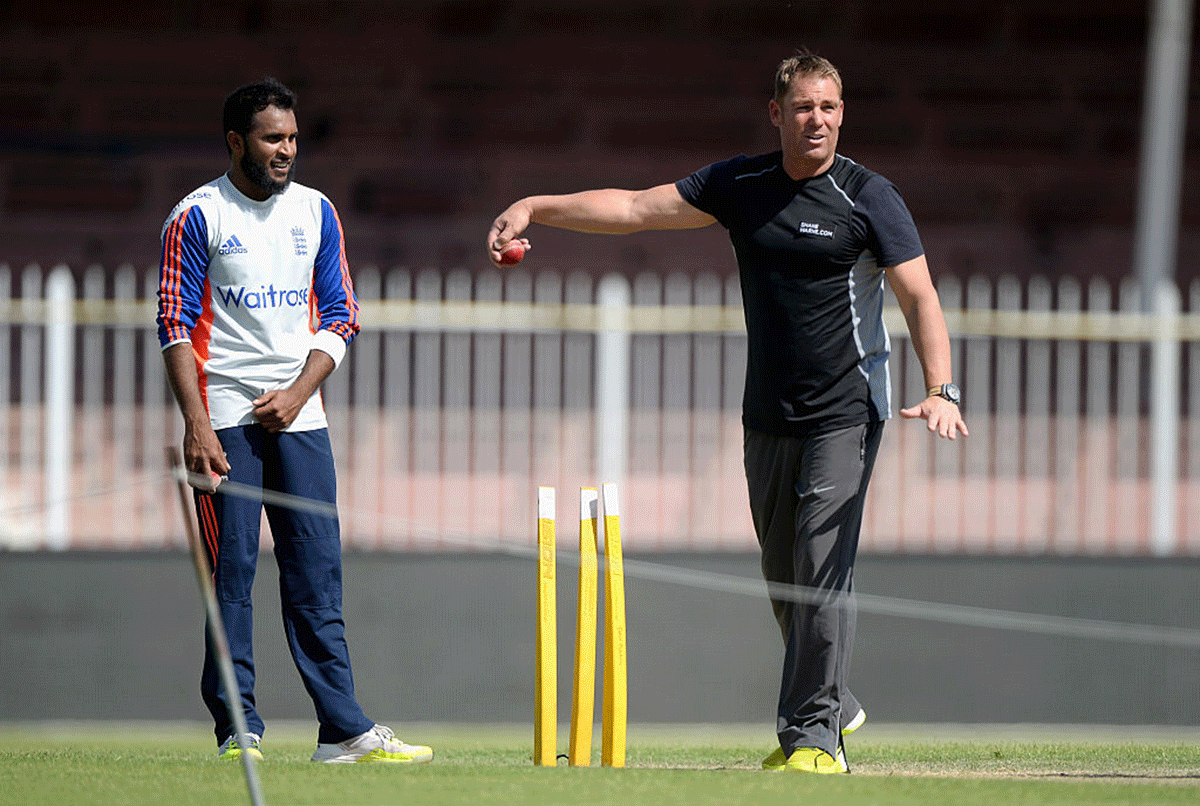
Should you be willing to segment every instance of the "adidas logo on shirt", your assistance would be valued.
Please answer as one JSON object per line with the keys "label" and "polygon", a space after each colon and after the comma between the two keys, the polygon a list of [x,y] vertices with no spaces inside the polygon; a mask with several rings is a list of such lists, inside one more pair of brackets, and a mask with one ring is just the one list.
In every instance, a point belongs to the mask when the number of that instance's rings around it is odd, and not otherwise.
{"label": "adidas logo on shirt", "polygon": [[244,247],[236,235],[232,235],[218,250],[219,255],[244,254],[248,253],[248,249]]}

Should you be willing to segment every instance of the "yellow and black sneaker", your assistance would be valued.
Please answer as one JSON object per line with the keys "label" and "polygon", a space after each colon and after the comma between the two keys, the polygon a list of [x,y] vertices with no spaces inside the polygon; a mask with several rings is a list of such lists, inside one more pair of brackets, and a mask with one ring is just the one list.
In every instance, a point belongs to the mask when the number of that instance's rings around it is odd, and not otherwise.
{"label": "yellow and black sneaker", "polygon": [[842,727],[841,732],[842,736],[848,735],[862,726],[866,720],[865,710],[860,708],[856,715],[847,724]]}
{"label": "yellow and black sneaker", "polygon": [[790,757],[785,757],[783,749],[778,747],[761,763],[764,770],[776,772],[787,771],[795,771],[822,774],[841,774],[849,772],[840,747],[836,758],[822,749],[810,747],[796,748]]}
{"label": "yellow and black sneaker", "polygon": [[243,750],[256,760],[263,761],[263,756],[261,749],[261,737],[253,733],[246,733],[247,747],[243,748],[239,742],[237,734],[230,735],[221,745],[219,749],[219,759],[235,760],[241,757]]}

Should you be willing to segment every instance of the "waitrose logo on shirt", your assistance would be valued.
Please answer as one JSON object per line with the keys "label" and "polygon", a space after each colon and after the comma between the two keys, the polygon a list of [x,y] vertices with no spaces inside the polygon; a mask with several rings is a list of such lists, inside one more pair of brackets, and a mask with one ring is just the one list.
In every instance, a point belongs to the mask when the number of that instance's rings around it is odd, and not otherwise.
{"label": "waitrose logo on shirt", "polygon": [[256,290],[245,287],[217,287],[217,294],[226,308],[239,308],[254,309],[307,306],[309,289],[276,289],[273,285],[259,286]]}

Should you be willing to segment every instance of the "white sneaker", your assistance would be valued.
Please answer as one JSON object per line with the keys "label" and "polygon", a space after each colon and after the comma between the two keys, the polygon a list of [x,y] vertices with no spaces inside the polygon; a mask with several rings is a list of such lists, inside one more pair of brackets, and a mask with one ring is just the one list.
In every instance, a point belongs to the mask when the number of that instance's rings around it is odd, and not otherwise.
{"label": "white sneaker", "polygon": [[430,747],[409,745],[396,738],[393,731],[388,727],[377,724],[364,733],[340,743],[319,743],[311,759],[315,762],[333,763],[386,762],[414,764],[431,762],[433,758],[433,751]]}

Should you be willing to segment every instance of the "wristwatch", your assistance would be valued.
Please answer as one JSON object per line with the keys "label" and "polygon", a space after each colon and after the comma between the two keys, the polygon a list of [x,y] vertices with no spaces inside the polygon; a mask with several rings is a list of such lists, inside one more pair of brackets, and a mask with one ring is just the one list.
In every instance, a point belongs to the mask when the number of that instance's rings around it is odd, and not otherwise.
{"label": "wristwatch", "polygon": [[939,386],[933,386],[928,388],[927,393],[930,396],[936,396],[941,397],[957,405],[960,405],[961,399],[961,393],[959,387],[953,383],[946,383]]}

